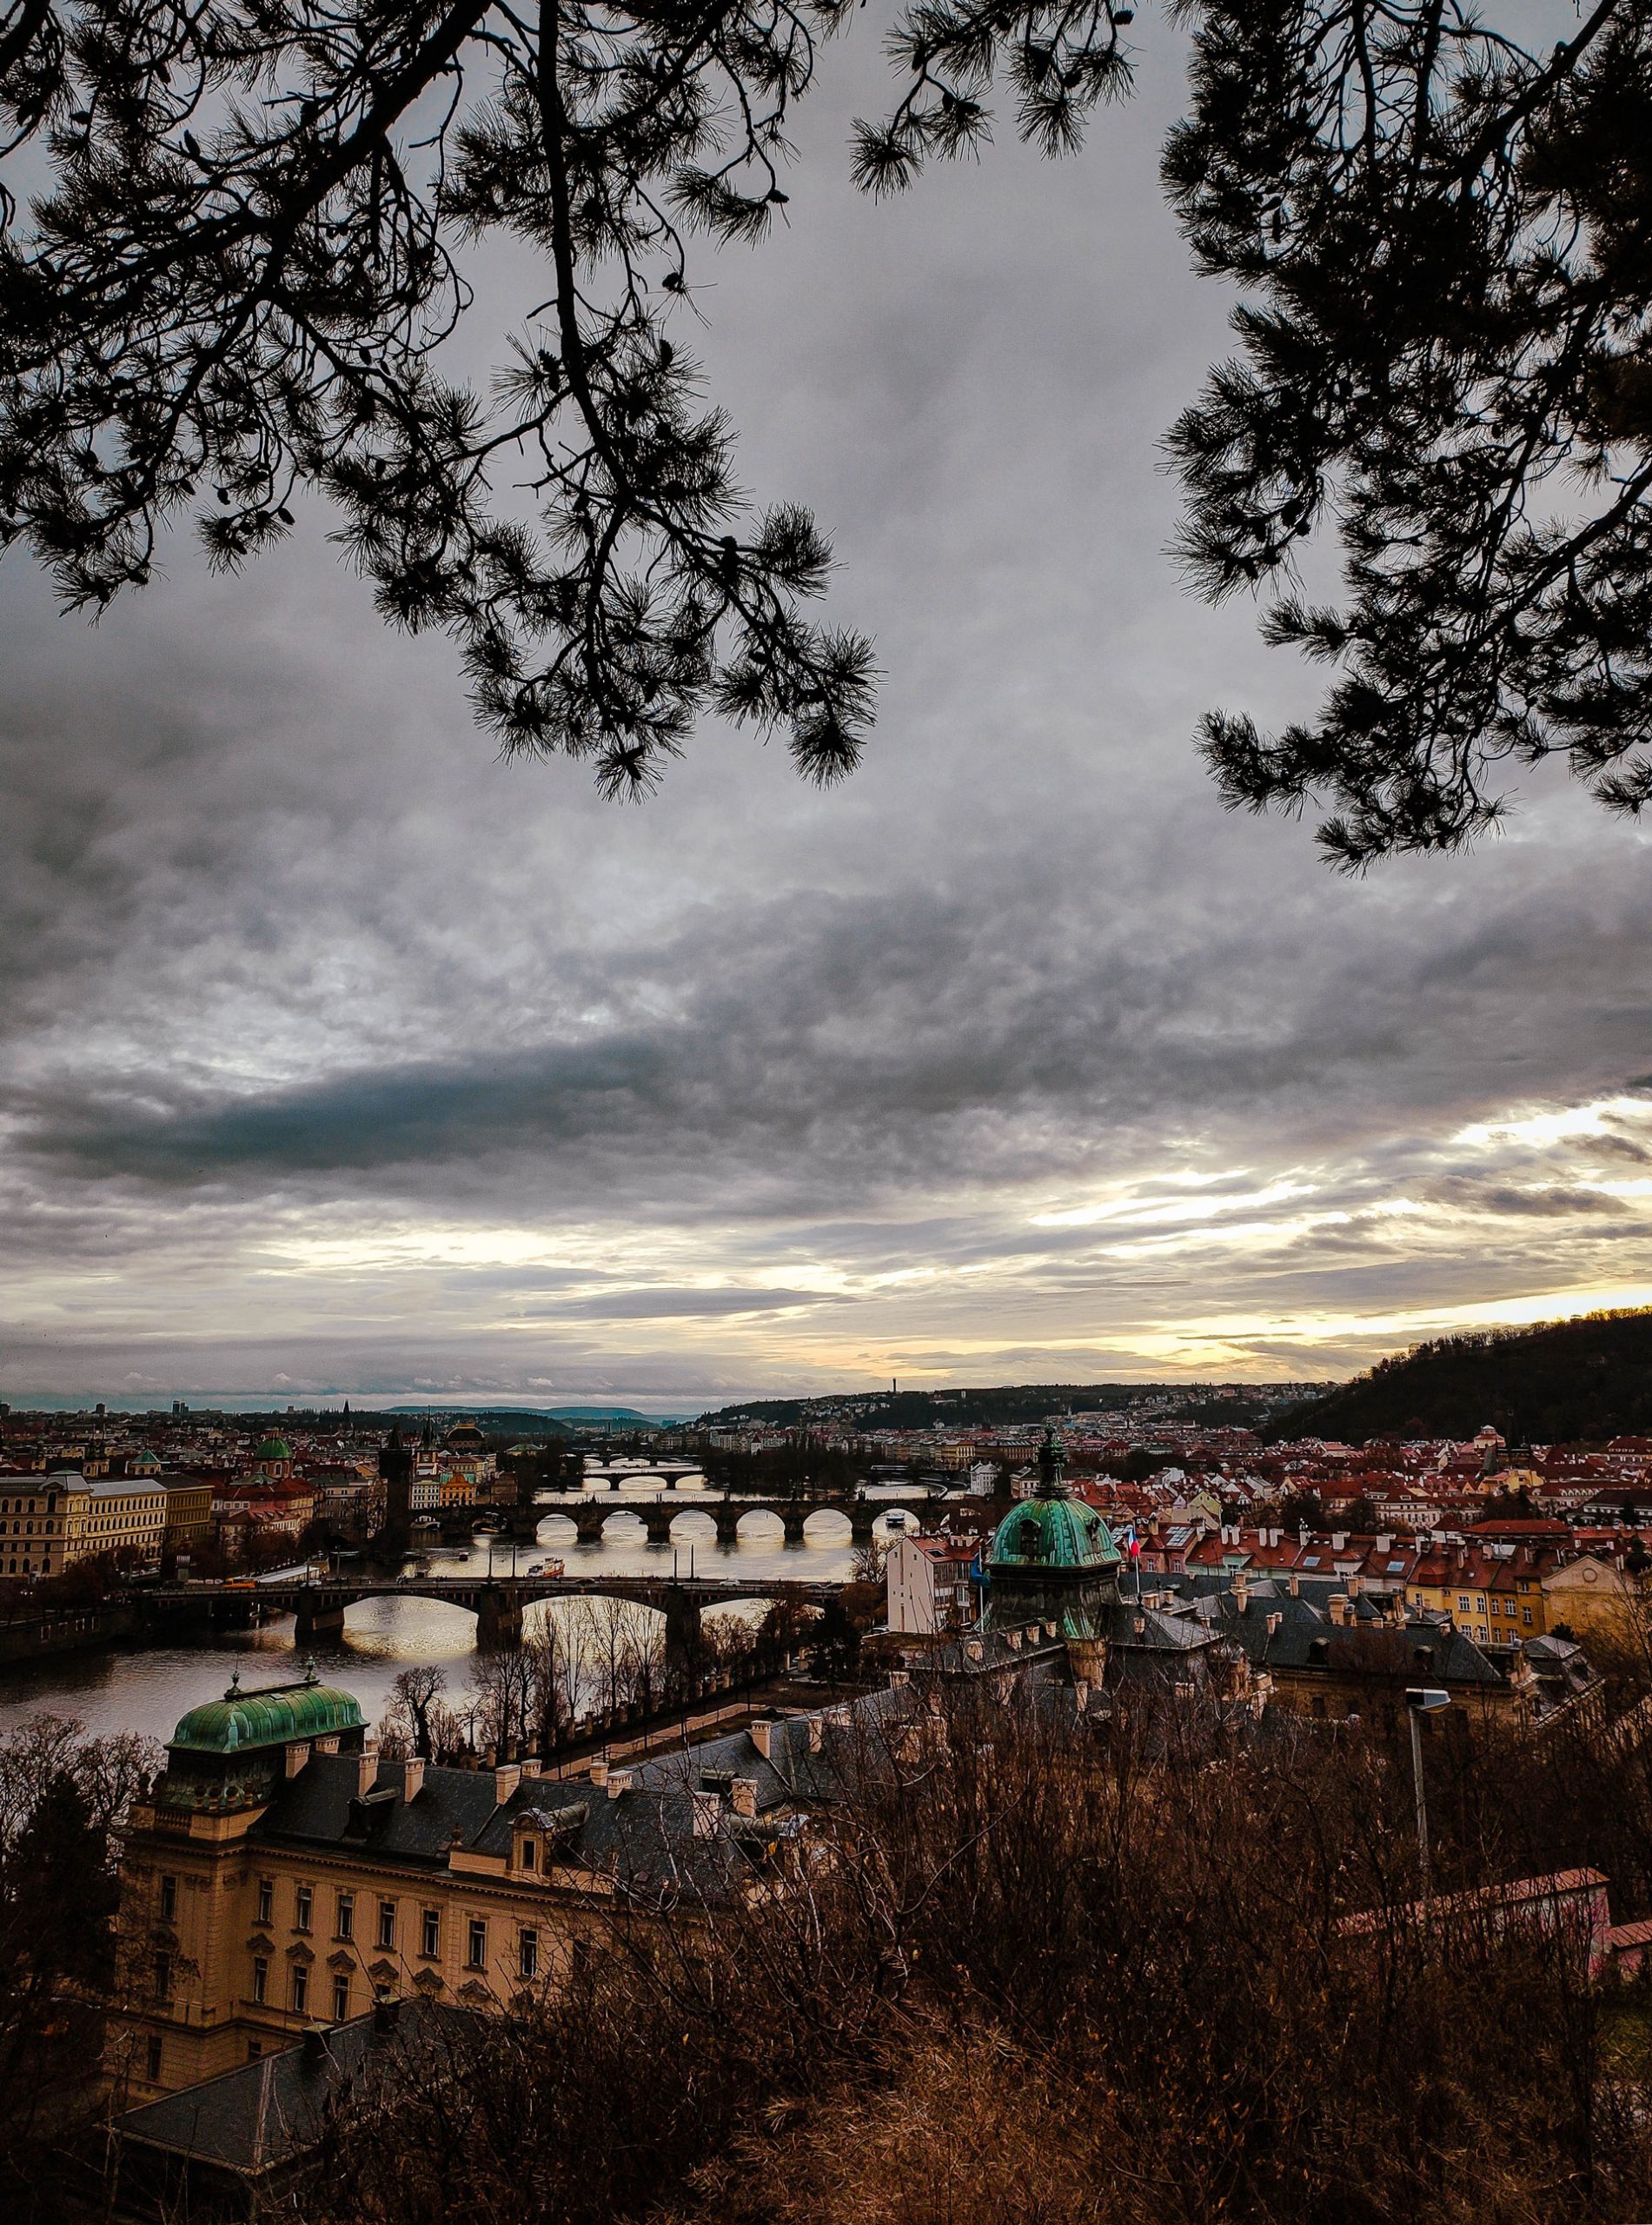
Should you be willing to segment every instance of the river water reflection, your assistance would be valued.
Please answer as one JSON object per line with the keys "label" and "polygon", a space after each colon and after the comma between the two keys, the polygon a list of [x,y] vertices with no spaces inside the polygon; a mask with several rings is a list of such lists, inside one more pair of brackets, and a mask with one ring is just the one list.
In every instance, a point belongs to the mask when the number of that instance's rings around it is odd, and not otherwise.
{"label": "river water reflection", "polygon": [[[79,1717],[95,1733],[129,1728],[164,1740],[185,1710],[222,1693],[236,1670],[248,1687],[300,1676],[312,1652],[322,1677],[355,1692],[370,1724],[383,1714],[395,1676],[411,1662],[437,1663],[446,1670],[452,1698],[463,1701],[474,1647],[474,1619],[467,1611],[444,1603],[410,1597],[367,1600],[350,1609],[342,1640],[295,1649],[293,1618],[284,1616],[256,1630],[215,1634],[200,1641],[143,1650],[76,1655],[0,1675],[0,1730],[42,1710]],[[711,1515],[693,1508],[704,1486],[686,1485],[667,1496],[681,1508],[671,1544],[649,1544],[640,1518],[623,1515],[625,1504],[658,1495],[653,1484],[597,1496],[614,1511],[600,1542],[581,1544],[571,1521],[547,1508],[534,1544],[517,1544],[514,1562],[521,1573],[537,1558],[561,1558],[569,1574],[671,1576],[693,1574],[748,1579],[843,1580],[853,1571],[847,1518],[832,1512],[814,1516],[803,1544],[787,1546],[779,1518],[753,1512],[746,1518],[737,1543],[720,1546]],[[481,1571],[489,1564],[506,1574],[511,1566],[510,1542],[478,1538],[467,1546],[437,1545],[417,1556],[416,1564],[436,1575]],[[567,1613],[556,1602],[529,1611],[538,1615]]]}

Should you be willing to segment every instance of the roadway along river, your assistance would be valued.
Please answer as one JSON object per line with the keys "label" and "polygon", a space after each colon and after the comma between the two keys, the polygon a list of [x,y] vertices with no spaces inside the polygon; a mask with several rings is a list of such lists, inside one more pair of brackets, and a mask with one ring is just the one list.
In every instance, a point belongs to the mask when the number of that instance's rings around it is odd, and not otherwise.
{"label": "roadway along river", "polygon": [[[283,1617],[255,1631],[220,1634],[204,1642],[149,1650],[70,1655],[30,1669],[0,1671],[0,1730],[43,1710],[78,1718],[93,1732],[129,1728],[164,1740],[186,1710],[221,1693],[238,1669],[244,1687],[300,1676],[307,1653],[313,1651],[322,1678],[355,1692],[370,1724],[382,1716],[395,1675],[411,1662],[437,1663],[448,1672],[450,1701],[464,1703],[474,1648],[474,1617],[455,1605],[410,1598],[364,1601],[350,1610],[342,1642],[295,1650],[291,1617]],[[853,1557],[846,1518],[824,1513],[815,1518],[805,1544],[786,1547],[778,1518],[748,1515],[738,1544],[719,1547],[710,1515],[691,1512],[698,1491],[689,1484],[668,1495],[683,1511],[673,1544],[649,1545],[640,1521],[618,1518],[626,1502],[656,1496],[657,1485],[596,1495],[616,1513],[601,1543],[580,1545],[570,1522],[551,1512],[540,1524],[538,1546],[516,1545],[518,1569],[551,1555],[562,1558],[569,1573],[670,1575],[679,1568],[703,1575],[837,1580],[853,1574]],[[468,1547],[436,1546],[419,1558],[435,1574],[486,1569],[490,1541],[484,1537]],[[510,1544],[494,1544],[494,1564],[502,1573],[510,1568]],[[531,1611],[537,1614],[567,1612],[554,1602]]]}

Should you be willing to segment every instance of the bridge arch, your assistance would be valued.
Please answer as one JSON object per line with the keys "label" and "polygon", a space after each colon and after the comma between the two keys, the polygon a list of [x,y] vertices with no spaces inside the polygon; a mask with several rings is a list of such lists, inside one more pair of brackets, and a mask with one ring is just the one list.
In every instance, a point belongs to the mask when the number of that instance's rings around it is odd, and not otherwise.
{"label": "bridge arch", "polygon": [[[375,1634],[392,1641],[416,1637],[420,1642],[420,1652],[408,1654],[408,1659],[421,1658],[425,1652],[461,1651],[481,1644],[481,1605],[409,1585],[390,1593],[375,1592],[348,1602],[337,1611],[335,1623],[328,1616],[312,1618],[306,1631],[302,1620],[297,1639],[302,1644],[307,1635],[320,1635],[330,1628],[359,1644]],[[458,1642],[450,1647],[440,1644],[440,1624],[427,1618],[429,1610],[456,1617],[454,1634]],[[426,1611],[417,1620],[426,1627],[408,1631],[401,1610],[413,1602]],[[462,1637],[459,1634],[459,1624],[471,1626]]]}
{"label": "bridge arch", "polygon": [[853,1518],[847,1508],[839,1506],[820,1506],[810,1510],[804,1518],[805,1533],[824,1536],[829,1533],[848,1537],[853,1535]]}

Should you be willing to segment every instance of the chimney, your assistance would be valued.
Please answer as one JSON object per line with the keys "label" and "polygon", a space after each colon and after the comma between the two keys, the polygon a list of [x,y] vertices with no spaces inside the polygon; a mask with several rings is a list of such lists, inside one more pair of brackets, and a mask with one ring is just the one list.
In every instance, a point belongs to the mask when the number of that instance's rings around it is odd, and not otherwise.
{"label": "chimney", "polygon": [[627,1769],[616,1769],[608,1770],[607,1783],[607,1797],[612,1802],[632,1789],[634,1772]]}
{"label": "chimney", "polygon": [[521,1780],[521,1771],[520,1764],[508,1763],[496,1767],[494,1772],[495,1806],[502,1806],[508,1803],[517,1790]]}
{"label": "chimney", "polygon": [[603,1788],[607,1785],[609,1772],[609,1763],[606,1757],[597,1757],[591,1762],[588,1771],[589,1782],[594,1787]]}
{"label": "chimney", "polygon": [[409,1757],[403,1763],[402,1798],[409,1802],[417,1797],[422,1789],[428,1763],[423,1757]]}
{"label": "chimney", "polygon": [[823,1745],[824,1724],[821,1717],[817,1714],[808,1717],[807,1732],[808,1750],[812,1753],[819,1753]]}
{"label": "chimney", "polygon": [[1004,1632],[1006,1644],[1012,1650],[1018,1651],[1021,1646],[1023,1632],[1019,1627],[1016,1627]]}
{"label": "chimney", "polygon": [[1288,1583],[1289,1593],[1293,1598],[1300,1596],[1300,1578],[1297,1571],[1292,1570],[1289,1574]]}
{"label": "chimney", "polygon": [[1330,1620],[1334,1627],[1344,1627],[1349,1620],[1349,1601],[1344,1594],[1331,1595],[1328,1604]]}
{"label": "chimney", "polygon": [[1090,1692],[1090,1684],[1086,1679],[1075,1678],[1073,1685],[1076,1713],[1083,1715],[1087,1709]]}
{"label": "chimney", "polygon": [[542,1776],[544,1765],[542,1759],[537,1756],[527,1756],[523,1757],[521,1766],[522,1777],[526,1779],[535,1779]]}
{"label": "chimney", "polygon": [[973,1664],[979,1664],[984,1658],[984,1648],[980,1639],[970,1639],[965,1641],[964,1650],[967,1660]]}
{"label": "chimney", "polygon": [[1343,1531],[1333,1531],[1331,1539],[1333,1551],[1341,1551],[1346,1547],[1349,1533],[1343,1530]]}
{"label": "chimney", "polygon": [[1350,1598],[1359,1596],[1363,1588],[1363,1578],[1359,1574],[1353,1574],[1347,1579],[1347,1591]]}
{"label": "chimney", "polygon": [[379,1757],[376,1747],[362,1751],[357,1757],[357,1777],[356,1795],[358,1798],[364,1797],[375,1786],[378,1773]]}
{"label": "chimney", "polygon": [[1392,1533],[1378,1533],[1375,1540],[1376,1549],[1379,1554],[1387,1554],[1391,1551],[1393,1541]]}
{"label": "chimney", "polygon": [[1247,1612],[1249,1602],[1248,1579],[1242,1572],[1237,1576],[1233,1586],[1233,1595],[1237,1612],[1242,1616]]}
{"label": "chimney", "polygon": [[735,1778],[731,1781],[730,1795],[733,1812],[738,1817],[753,1818],[757,1814],[757,1780],[746,1778]]}
{"label": "chimney", "polygon": [[691,1794],[693,1833],[696,1837],[708,1837],[715,1835],[720,1810],[720,1797],[716,1793],[701,1790],[693,1790]]}
{"label": "chimney", "polygon": [[311,1747],[308,1743],[288,1745],[284,1750],[283,1763],[285,1778],[290,1779],[299,1774],[306,1766],[310,1757]]}
{"label": "chimney", "polygon": [[[766,1761],[772,1761],[774,1724],[770,1718],[760,1718],[753,1722],[749,1727],[749,1733],[753,1746],[760,1756]],[[909,1681],[906,1671],[892,1671],[890,1680],[892,1686],[898,1681]]]}
{"label": "chimney", "polygon": [[1269,1614],[1266,1619],[1267,1634],[1271,1637],[1277,1633],[1281,1625],[1283,1619],[1282,1615],[1277,1611]]}

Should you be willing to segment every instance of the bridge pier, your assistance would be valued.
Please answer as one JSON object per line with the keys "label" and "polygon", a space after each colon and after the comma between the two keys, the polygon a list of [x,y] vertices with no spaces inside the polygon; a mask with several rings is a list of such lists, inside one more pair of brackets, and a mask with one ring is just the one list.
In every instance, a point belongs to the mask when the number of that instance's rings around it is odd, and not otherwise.
{"label": "bridge pier", "polygon": [[668,1687],[682,1690],[689,1688],[699,1669],[701,1648],[701,1611],[696,1600],[681,1586],[672,1585],[665,1592],[665,1667]]}
{"label": "bridge pier", "polygon": [[675,1508],[667,1507],[649,1507],[642,1510],[647,1535],[651,1544],[663,1544],[670,1542],[671,1526],[676,1512]]}
{"label": "bridge pier", "polygon": [[799,1544],[804,1543],[805,1525],[811,1509],[806,1506],[788,1506],[780,1511],[785,1540],[787,1545]]}
{"label": "bridge pier", "polygon": [[319,1636],[336,1637],[343,1631],[346,1607],[342,1602],[319,1601],[307,1586],[300,1594],[296,1611],[295,1643],[302,1644],[310,1642]]}
{"label": "bridge pier", "polygon": [[582,1544],[599,1543],[601,1538],[607,1510],[598,1507],[579,1512],[574,1516],[579,1542]]}
{"label": "bridge pier", "polygon": [[483,1590],[478,1600],[477,1649],[481,1651],[505,1650],[520,1645],[522,1635],[522,1611],[520,1598],[494,1585]]}
{"label": "bridge pier", "polygon": [[741,1509],[720,1507],[714,1511],[713,1518],[716,1524],[717,1541],[720,1544],[732,1544],[737,1542]]}

